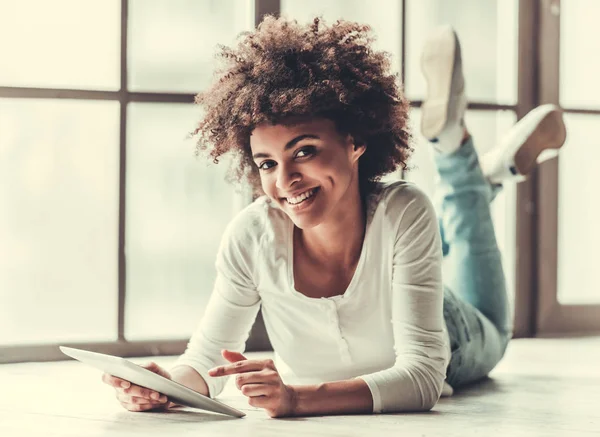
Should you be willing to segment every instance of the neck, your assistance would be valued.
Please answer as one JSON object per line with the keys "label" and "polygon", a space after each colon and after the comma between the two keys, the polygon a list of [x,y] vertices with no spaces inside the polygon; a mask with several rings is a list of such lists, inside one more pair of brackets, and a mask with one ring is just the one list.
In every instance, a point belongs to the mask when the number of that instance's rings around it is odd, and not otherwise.
{"label": "neck", "polygon": [[366,217],[365,208],[357,187],[354,192],[348,193],[354,201],[342,201],[337,209],[333,211],[327,221],[313,228],[305,230],[297,229],[298,242],[302,245],[306,254],[318,264],[328,266],[346,266],[351,267],[356,265],[360,257],[365,233]]}

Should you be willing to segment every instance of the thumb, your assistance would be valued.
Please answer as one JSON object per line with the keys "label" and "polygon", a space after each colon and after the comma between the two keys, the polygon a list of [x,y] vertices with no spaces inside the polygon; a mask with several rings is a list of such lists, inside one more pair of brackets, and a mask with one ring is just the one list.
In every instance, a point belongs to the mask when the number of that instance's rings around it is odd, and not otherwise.
{"label": "thumb", "polygon": [[244,355],[238,352],[226,350],[222,350],[221,352],[223,357],[228,361],[232,363],[235,362],[242,361],[247,359]]}

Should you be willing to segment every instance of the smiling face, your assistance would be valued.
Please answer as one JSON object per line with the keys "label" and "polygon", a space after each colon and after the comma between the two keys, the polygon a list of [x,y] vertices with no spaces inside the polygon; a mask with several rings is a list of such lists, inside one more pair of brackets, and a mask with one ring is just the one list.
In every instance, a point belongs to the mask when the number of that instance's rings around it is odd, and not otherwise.
{"label": "smiling face", "polygon": [[364,146],[355,147],[352,137],[341,135],[337,130],[333,121],[321,117],[275,125],[263,124],[255,128],[250,138],[250,143],[253,159],[259,170],[262,188],[266,195],[285,212],[298,227],[304,229],[315,227],[334,214],[343,214],[345,209],[360,201],[358,181],[358,159],[364,152]]}

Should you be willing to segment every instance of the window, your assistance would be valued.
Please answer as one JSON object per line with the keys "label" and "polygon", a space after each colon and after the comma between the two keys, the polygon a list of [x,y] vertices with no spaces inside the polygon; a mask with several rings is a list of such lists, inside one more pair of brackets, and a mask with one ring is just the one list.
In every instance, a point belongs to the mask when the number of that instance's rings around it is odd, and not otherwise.
{"label": "window", "polygon": [[186,138],[199,118],[198,109],[193,103],[193,95],[208,84],[213,74],[216,43],[230,44],[237,34],[253,26],[252,2],[235,0],[105,0],[27,0],[0,3],[0,41],[0,59],[4,60],[0,72],[0,242],[0,362],[60,358],[56,344],[88,345],[103,351],[129,355],[181,348],[201,317],[214,280],[214,259],[223,229],[245,200],[225,182],[226,161],[218,167],[194,156],[194,142]]}
{"label": "window", "polygon": [[133,91],[196,93],[210,84],[214,68],[214,57],[217,44],[230,44],[239,32],[249,29],[252,25],[249,0],[129,0],[128,46],[128,88]]}
{"label": "window", "polygon": [[560,13],[560,24],[561,28],[560,39],[560,55],[560,105],[567,108],[574,108],[600,110],[600,88],[593,85],[600,75],[600,61],[590,53],[600,53],[600,39],[587,32],[597,27],[597,18],[600,14],[600,3],[593,0],[569,0],[561,2]]}
{"label": "window", "polygon": [[477,0],[406,0],[406,95],[412,100],[421,100],[425,93],[425,82],[420,70],[420,52],[426,37],[434,27],[444,24],[451,24],[456,30],[461,42],[467,96],[471,102],[477,102],[513,105],[517,99],[517,63],[518,5],[516,0],[489,0],[484,2]]}
{"label": "window", "polygon": [[125,312],[125,338],[129,340],[182,339],[190,336],[204,312],[215,277],[214,262],[221,236],[227,224],[235,213],[235,189],[225,182],[226,160],[217,165],[211,165],[204,159],[197,160],[193,158],[192,148],[182,140],[198,118],[196,107],[187,104],[135,103],[128,106],[127,204],[126,227],[127,274]]}
{"label": "window", "polygon": [[600,289],[594,276],[597,245],[600,241],[600,234],[595,220],[600,212],[600,202],[596,187],[598,155],[595,131],[600,118],[600,94],[594,80],[600,73],[600,61],[591,53],[597,53],[600,46],[595,29],[594,19],[600,12],[600,4],[593,0],[572,0],[551,3],[541,10],[542,28],[539,37],[554,43],[543,45],[539,55],[546,66],[541,79],[545,85],[541,98],[561,105],[566,113],[567,141],[558,159],[540,168],[539,211],[539,274],[540,290],[536,328],[541,335],[573,332],[580,333],[599,332],[600,328]]}
{"label": "window", "polygon": [[564,153],[560,155],[558,198],[559,205],[558,230],[558,269],[557,298],[561,305],[591,305],[600,306],[600,290],[594,277],[596,248],[600,246],[600,233],[595,218],[600,217],[600,196],[594,194],[597,190],[596,172],[600,157],[600,151],[595,140],[597,126],[600,121],[600,89],[592,85],[600,74],[600,61],[589,53],[600,53],[600,38],[590,38],[585,32],[595,27],[594,18],[600,15],[600,3],[588,0],[563,1],[561,19],[560,71],[560,101],[562,106],[574,111],[566,115],[568,138]]}
{"label": "window", "polygon": [[4,1],[0,4],[0,56],[2,63],[0,70],[0,86],[108,90],[117,91],[120,85],[120,65],[119,61],[121,4],[119,0],[106,0],[101,2],[90,0],[24,0],[12,2]]}
{"label": "window", "polygon": [[0,99],[0,239],[2,245],[0,259],[0,344],[32,344],[50,342],[112,341],[117,339],[117,293],[118,277],[116,256],[118,245],[118,176],[119,102],[63,99]]}
{"label": "window", "polygon": [[[600,244],[600,230],[596,224],[600,215],[600,195],[594,195],[597,191],[597,167],[600,162],[600,150],[595,140],[597,127],[600,122],[600,114],[569,114],[565,115],[568,137],[564,152],[560,155],[559,170],[560,176],[558,194],[559,210],[558,223],[558,301],[562,304],[600,305],[600,291],[595,276],[595,272],[597,261],[596,252]],[[598,101],[600,107],[600,97]]]}
{"label": "window", "polygon": [[360,0],[334,0],[330,1],[314,0],[281,0],[281,14],[296,19],[300,22],[310,22],[317,16],[322,16],[327,24],[333,24],[336,20],[341,19],[369,24],[372,28],[376,37],[374,45],[378,50],[384,50],[390,53],[392,57],[392,69],[399,73],[401,69],[402,11],[402,2],[394,0],[374,0],[367,2]]}

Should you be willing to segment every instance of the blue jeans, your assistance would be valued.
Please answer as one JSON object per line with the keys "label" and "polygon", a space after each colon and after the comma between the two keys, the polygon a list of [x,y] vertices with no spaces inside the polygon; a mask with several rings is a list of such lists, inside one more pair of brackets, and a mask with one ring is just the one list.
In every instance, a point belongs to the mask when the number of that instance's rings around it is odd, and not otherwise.
{"label": "blue jeans", "polygon": [[436,153],[435,159],[439,176],[436,188],[435,202],[438,215],[444,255],[444,314],[450,338],[451,358],[447,371],[447,381],[454,389],[476,381],[486,376],[502,358],[512,334],[512,327],[509,318],[509,307],[501,256],[496,239],[489,205],[501,187],[491,185],[482,174],[473,142],[470,138],[456,152],[448,154]]}

